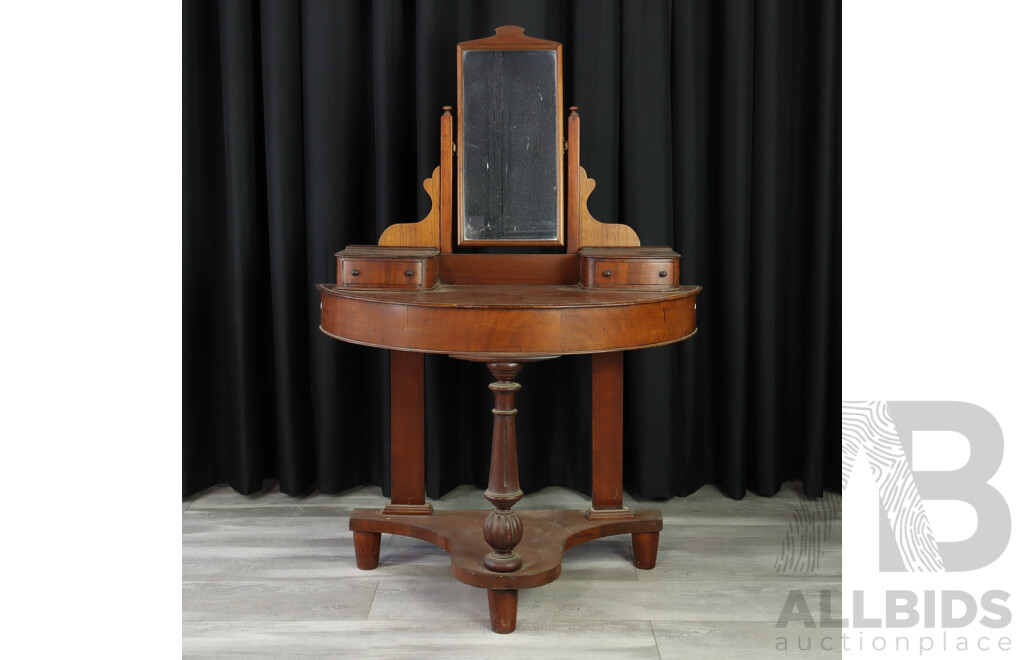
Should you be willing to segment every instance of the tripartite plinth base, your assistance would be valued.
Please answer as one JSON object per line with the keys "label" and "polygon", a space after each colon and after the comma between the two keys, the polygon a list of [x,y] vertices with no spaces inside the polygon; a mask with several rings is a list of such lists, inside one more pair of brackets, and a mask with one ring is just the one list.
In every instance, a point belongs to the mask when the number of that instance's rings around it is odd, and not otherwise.
{"label": "tripartite plinth base", "polygon": [[655,566],[659,534],[663,524],[660,512],[655,510],[634,511],[631,519],[589,519],[582,511],[516,511],[523,524],[523,537],[515,550],[522,559],[522,566],[513,572],[494,572],[485,567],[484,558],[493,551],[481,532],[489,510],[437,511],[427,516],[387,515],[378,510],[359,509],[354,511],[350,519],[350,528],[354,533],[357,564],[363,570],[376,568],[379,559],[380,533],[389,533],[422,539],[444,548],[451,556],[452,573],[461,582],[489,590],[488,597],[492,630],[499,633],[512,632],[516,626],[517,590],[545,585],[560,577],[563,552],[577,545],[602,537],[628,533],[633,535],[633,562],[638,569],[651,569]]}

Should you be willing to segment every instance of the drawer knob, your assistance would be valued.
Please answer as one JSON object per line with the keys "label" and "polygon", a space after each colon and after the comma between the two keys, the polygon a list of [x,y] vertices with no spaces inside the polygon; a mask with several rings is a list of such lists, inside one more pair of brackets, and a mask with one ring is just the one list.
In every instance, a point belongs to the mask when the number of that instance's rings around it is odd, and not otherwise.
{"label": "drawer knob", "polygon": [[414,273],[413,270],[408,270],[406,271],[405,272],[405,276],[408,277],[412,277]]}
{"label": "drawer knob", "polygon": [[660,271],[659,273],[659,277],[663,278],[667,277],[667,271]]}
{"label": "drawer knob", "polygon": [[607,270],[603,271],[603,276],[608,277],[610,277],[612,273],[611,272],[610,270]]}
{"label": "drawer knob", "polygon": [[351,272],[351,275],[354,277],[359,275],[359,270],[355,269],[354,268]]}

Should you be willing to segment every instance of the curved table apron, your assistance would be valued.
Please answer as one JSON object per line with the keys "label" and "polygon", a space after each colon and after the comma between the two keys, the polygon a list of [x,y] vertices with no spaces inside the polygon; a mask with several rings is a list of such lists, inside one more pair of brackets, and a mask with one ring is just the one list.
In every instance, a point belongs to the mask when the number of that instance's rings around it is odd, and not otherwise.
{"label": "curved table apron", "polygon": [[[622,506],[621,461],[622,351],[664,345],[685,339],[696,332],[696,297],[701,287],[686,286],[666,291],[590,290],[573,285],[441,285],[428,291],[350,289],[321,285],[321,331],[339,340],[397,351],[392,354],[392,502],[383,511],[359,509],[350,516],[359,569],[369,570],[378,566],[381,532],[421,538],[444,548],[450,553],[453,575],[464,583],[487,589],[491,629],[504,634],[515,630],[518,590],[547,584],[559,577],[563,552],[577,544],[609,535],[632,533],[634,566],[643,569],[654,568],[662,519],[657,510],[632,511]],[[520,385],[512,381],[524,364],[565,354],[595,354],[592,378],[595,417],[592,421],[594,496],[590,511],[517,511],[512,507],[521,498],[516,457],[514,396]],[[489,386],[495,398],[490,480],[484,496],[495,508],[488,511],[435,511],[423,500],[422,357],[402,352],[447,354],[459,359],[484,362],[496,381]]]}
{"label": "curved table apron", "polygon": [[701,287],[687,286],[667,291],[634,291],[587,289],[572,285],[442,285],[427,291],[352,290],[320,285],[322,313],[321,330],[328,335],[347,342],[395,350],[448,354],[463,357],[522,357],[596,353],[653,347],[683,340],[696,332],[696,296]]}

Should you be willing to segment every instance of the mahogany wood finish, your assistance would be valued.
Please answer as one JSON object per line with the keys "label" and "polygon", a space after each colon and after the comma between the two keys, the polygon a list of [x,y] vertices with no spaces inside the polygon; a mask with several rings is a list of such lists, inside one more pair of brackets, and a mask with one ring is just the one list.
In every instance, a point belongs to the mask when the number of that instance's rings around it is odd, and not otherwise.
{"label": "mahogany wood finish", "polygon": [[321,329],[327,334],[349,342],[383,348],[445,354],[558,355],[619,351],[656,346],[683,340],[696,332],[696,296],[701,287],[687,286],[668,291],[587,290],[577,286],[555,285],[466,285],[441,285],[430,291],[348,290],[319,284],[322,308]]}
{"label": "mahogany wood finish", "polygon": [[432,507],[425,499],[424,419],[425,412],[424,379],[424,354],[401,351],[391,351],[391,502],[384,508],[384,513],[404,515],[430,515]]}
{"label": "mahogany wood finish", "polygon": [[512,381],[522,368],[521,364],[510,362],[488,362],[486,366],[496,380],[488,386],[494,394],[495,405],[492,411],[494,417],[489,482],[484,496],[496,509],[488,514],[483,527],[484,538],[493,549],[484,559],[484,564],[489,570],[505,573],[517,570],[522,567],[522,560],[514,550],[522,538],[523,528],[517,513],[511,508],[524,496],[519,486],[515,429],[515,418],[514,395],[522,386]]}
{"label": "mahogany wood finish", "polygon": [[596,246],[640,246],[640,240],[633,229],[625,225],[600,222],[590,215],[587,205],[587,200],[596,187],[596,181],[587,177],[585,168],[579,167],[580,193],[578,208],[580,228],[579,233],[579,247]]}
{"label": "mahogany wood finish", "polygon": [[632,519],[589,519],[580,511],[522,511],[518,513],[522,528],[522,538],[516,553],[522,562],[520,568],[510,572],[494,571],[486,566],[484,560],[493,550],[480,532],[493,512],[481,510],[457,511],[435,511],[431,516],[396,516],[370,509],[356,509],[350,517],[350,527],[356,539],[357,566],[365,571],[377,568],[381,532],[416,538],[435,544],[449,552],[453,577],[466,584],[487,589],[492,631],[507,634],[516,628],[517,590],[547,585],[560,577],[564,552],[580,544],[603,537],[629,533],[633,535],[634,565],[645,570],[654,567],[659,533],[663,526],[660,512],[653,510],[637,510]]}
{"label": "mahogany wood finish", "polygon": [[354,531],[353,534],[355,551],[357,563],[357,567],[362,570],[374,570],[379,564],[379,555],[381,539],[381,532],[363,531]]}
{"label": "mahogany wood finish", "polygon": [[512,589],[496,589],[488,591],[488,599],[491,627],[494,632],[505,634],[515,631],[517,620],[517,612],[518,590]]}
{"label": "mahogany wood finish", "polygon": [[434,248],[417,248],[370,246],[350,246],[336,254],[338,286],[344,288],[393,289],[429,289],[437,286],[439,266],[438,250]]}
{"label": "mahogany wood finish", "polygon": [[378,241],[379,246],[430,246],[440,248],[440,209],[439,198],[441,171],[440,165],[434,169],[431,177],[423,181],[423,186],[431,200],[431,209],[427,216],[421,221],[412,223],[400,223],[391,225],[385,229]]}
{"label": "mahogany wood finish", "polygon": [[440,165],[434,169],[431,177],[422,183],[431,201],[431,210],[423,220],[413,223],[395,223],[384,230],[377,244],[383,246],[431,246],[439,249],[446,254],[452,252],[452,157],[455,149],[452,137],[452,127],[451,106],[444,106],[441,120]]}
{"label": "mahogany wood finish", "polygon": [[566,243],[567,253],[577,253],[580,243],[579,217],[580,189],[580,134],[578,110],[578,106],[570,106],[567,124],[567,196],[568,200],[566,222]]}
{"label": "mahogany wood finish", "polygon": [[[350,518],[350,529],[354,532],[389,533],[421,539],[445,549],[450,555],[452,575],[459,581],[472,586],[489,589],[522,589],[543,586],[556,580],[561,574],[562,554],[573,547],[600,538],[622,534],[643,534],[662,531],[663,523],[660,511],[646,509],[634,511],[634,518],[629,520],[588,520],[582,511],[548,511],[526,510],[517,512],[523,526],[523,537],[516,550],[523,562],[521,569],[509,573],[495,572],[483,565],[483,558],[493,550],[480,533],[490,510],[435,510],[431,516],[392,516],[375,509],[355,509]],[[650,536],[640,541],[650,544]]]}
{"label": "mahogany wood finish", "polygon": [[[562,145],[564,139],[561,120],[563,109],[562,45],[558,42],[526,36],[524,27],[507,25],[496,28],[494,36],[463,42],[457,44],[457,92],[458,142],[462,142],[464,134],[463,65],[463,52],[469,50],[553,50],[556,55],[556,110],[557,144]],[[549,245],[565,245],[565,226],[563,210],[565,205],[564,186],[564,176],[560,166],[557,175],[558,235],[556,240],[514,240],[506,239],[498,241],[474,240],[466,240],[463,234],[463,223],[458,221],[458,245],[500,245],[538,246]],[[460,216],[464,207],[462,180],[463,181],[465,149],[458,149],[457,153],[458,167]]]}
{"label": "mahogany wood finish", "polygon": [[635,568],[645,570],[649,570],[654,568],[656,564],[657,552],[660,533],[658,530],[653,532],[633,532],[632,537],[633,561]]}
{"label": "mahogany wood finish", "polygon": [[[696,332],[696,297],[702,288],[678,284],[679,255],[667,248],[643,247],[630,227],[597,222],[585,205],[596,184],[579,164],[579,115],[573,106],[568,119],[567,203],[562,221],[563,173],[559,171],[559,240],[567,246],[567,254],[453,254],[453,155],[458,154],[460,178],[463,160],[453,139],[451,108],[446,105],[441,119],[440,164],[424,183],[433,207],[421,222],[393,225],[382,234],[378,246],[352,246],[338,253],[337,283],[317,285],[321,295],[321,330],[327,335],[352,343],[391,349],[391,502],[382,510],[355,510],[350,518],[358,568],[368,570],[378,567],[381,532],[409,536],[432,542],[448,551],[455,579],[487,590],[492,630],[506,634],[516,628],[518,590],[548,584],[560,576],[562,553],[578,544],[608,535],[632,534],[634,566],[646,570],[655,566],[662,519],[656,510],[631,511],[622,505],[623,352],[685,340]],[[589,511],[517,511],[512,508],[522,496],[518,481],[514,396],[520,386],[513,381],[524,363],[570,354],[592,354],[592,440],[593,501]],[[485,363],[495,378],[491,464],[486,498],[494,509],[469,511],[434,511],[424,498],[424,352]],[[462,135],[462,50],[556,49],[559,114],[562,106],[561,44],[524,36],[522,27],[499,27],[494,37],[459,44],[459,131]],[[527,241],[502,241],[504,245],[535,244]]]}
{"label": "mahogany wood finish", "polygon": [[624,247],[620,248],[583,248],[579,251],[580,261],[580,284],[588,288],[630,289],[639,290],[672,290],[678,287],[678,272],[680,255],[667,247]]}
{"label": "mahogany wood finish", "polygon": [[622,439],[623,417],[623,353],[618,352],[598,353],[592,356],[592,419],[591,423],[592,443],[592,506],[587,512],[587,519],[627,519],[633,517],[633,513],[622,505]]}
{"label": "mahogany wood finish", "polygon": [[579,260],[577,254],[516,254],[498,255],[476,254],[441,254],[440,259],[440,278],[444,283],[454,285],[477,284],[499,285],[526,284],[576,284],[579,280]]}
{"label": "mahogany wood finish", "polygon": [[596,181],[588,178],[585,170],[579,164],[579,117],[575,107],[571,110],[568,122],[569,130],[568,148],[569,152],[569,225],[577,224],[577,242],[575,248],[594,246],[640,246],[639,238],[633,229],[626,225],[600,222],[591,215],[587,207],[587,201],[596,186]]}
{"label": "mahogany wood finish", "polygon": [[454,185],[452,167],[454,147],[452,128],[451,106],[444,106],[441,121],[440,174],[440,222],[439,226],[440,230],[439,244],[441,252],[447,254],[452,252],[452,242],[453,230],[452,226],[453,204],[453,189]]}

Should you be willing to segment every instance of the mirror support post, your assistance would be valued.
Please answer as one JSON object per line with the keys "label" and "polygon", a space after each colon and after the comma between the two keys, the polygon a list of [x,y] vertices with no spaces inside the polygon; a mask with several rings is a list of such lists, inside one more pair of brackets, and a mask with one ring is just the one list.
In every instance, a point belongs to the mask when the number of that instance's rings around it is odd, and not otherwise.
{"label": "mirror support post", "polygon": [[440,145],[440,252],[445,253],[452,253],[452,236],[453,232],[452,223],[453,192],[454,182],[452,174],[453,147],[451,106],[444,106],[441,118]]}
{"label": "mirror support post", "polygon": [[567,152],[567,213],[566,236],[566,251],[570,254],[578,252],[579,246],[579,141],[579,124],[578,107],[571,105],[568,119]]}

